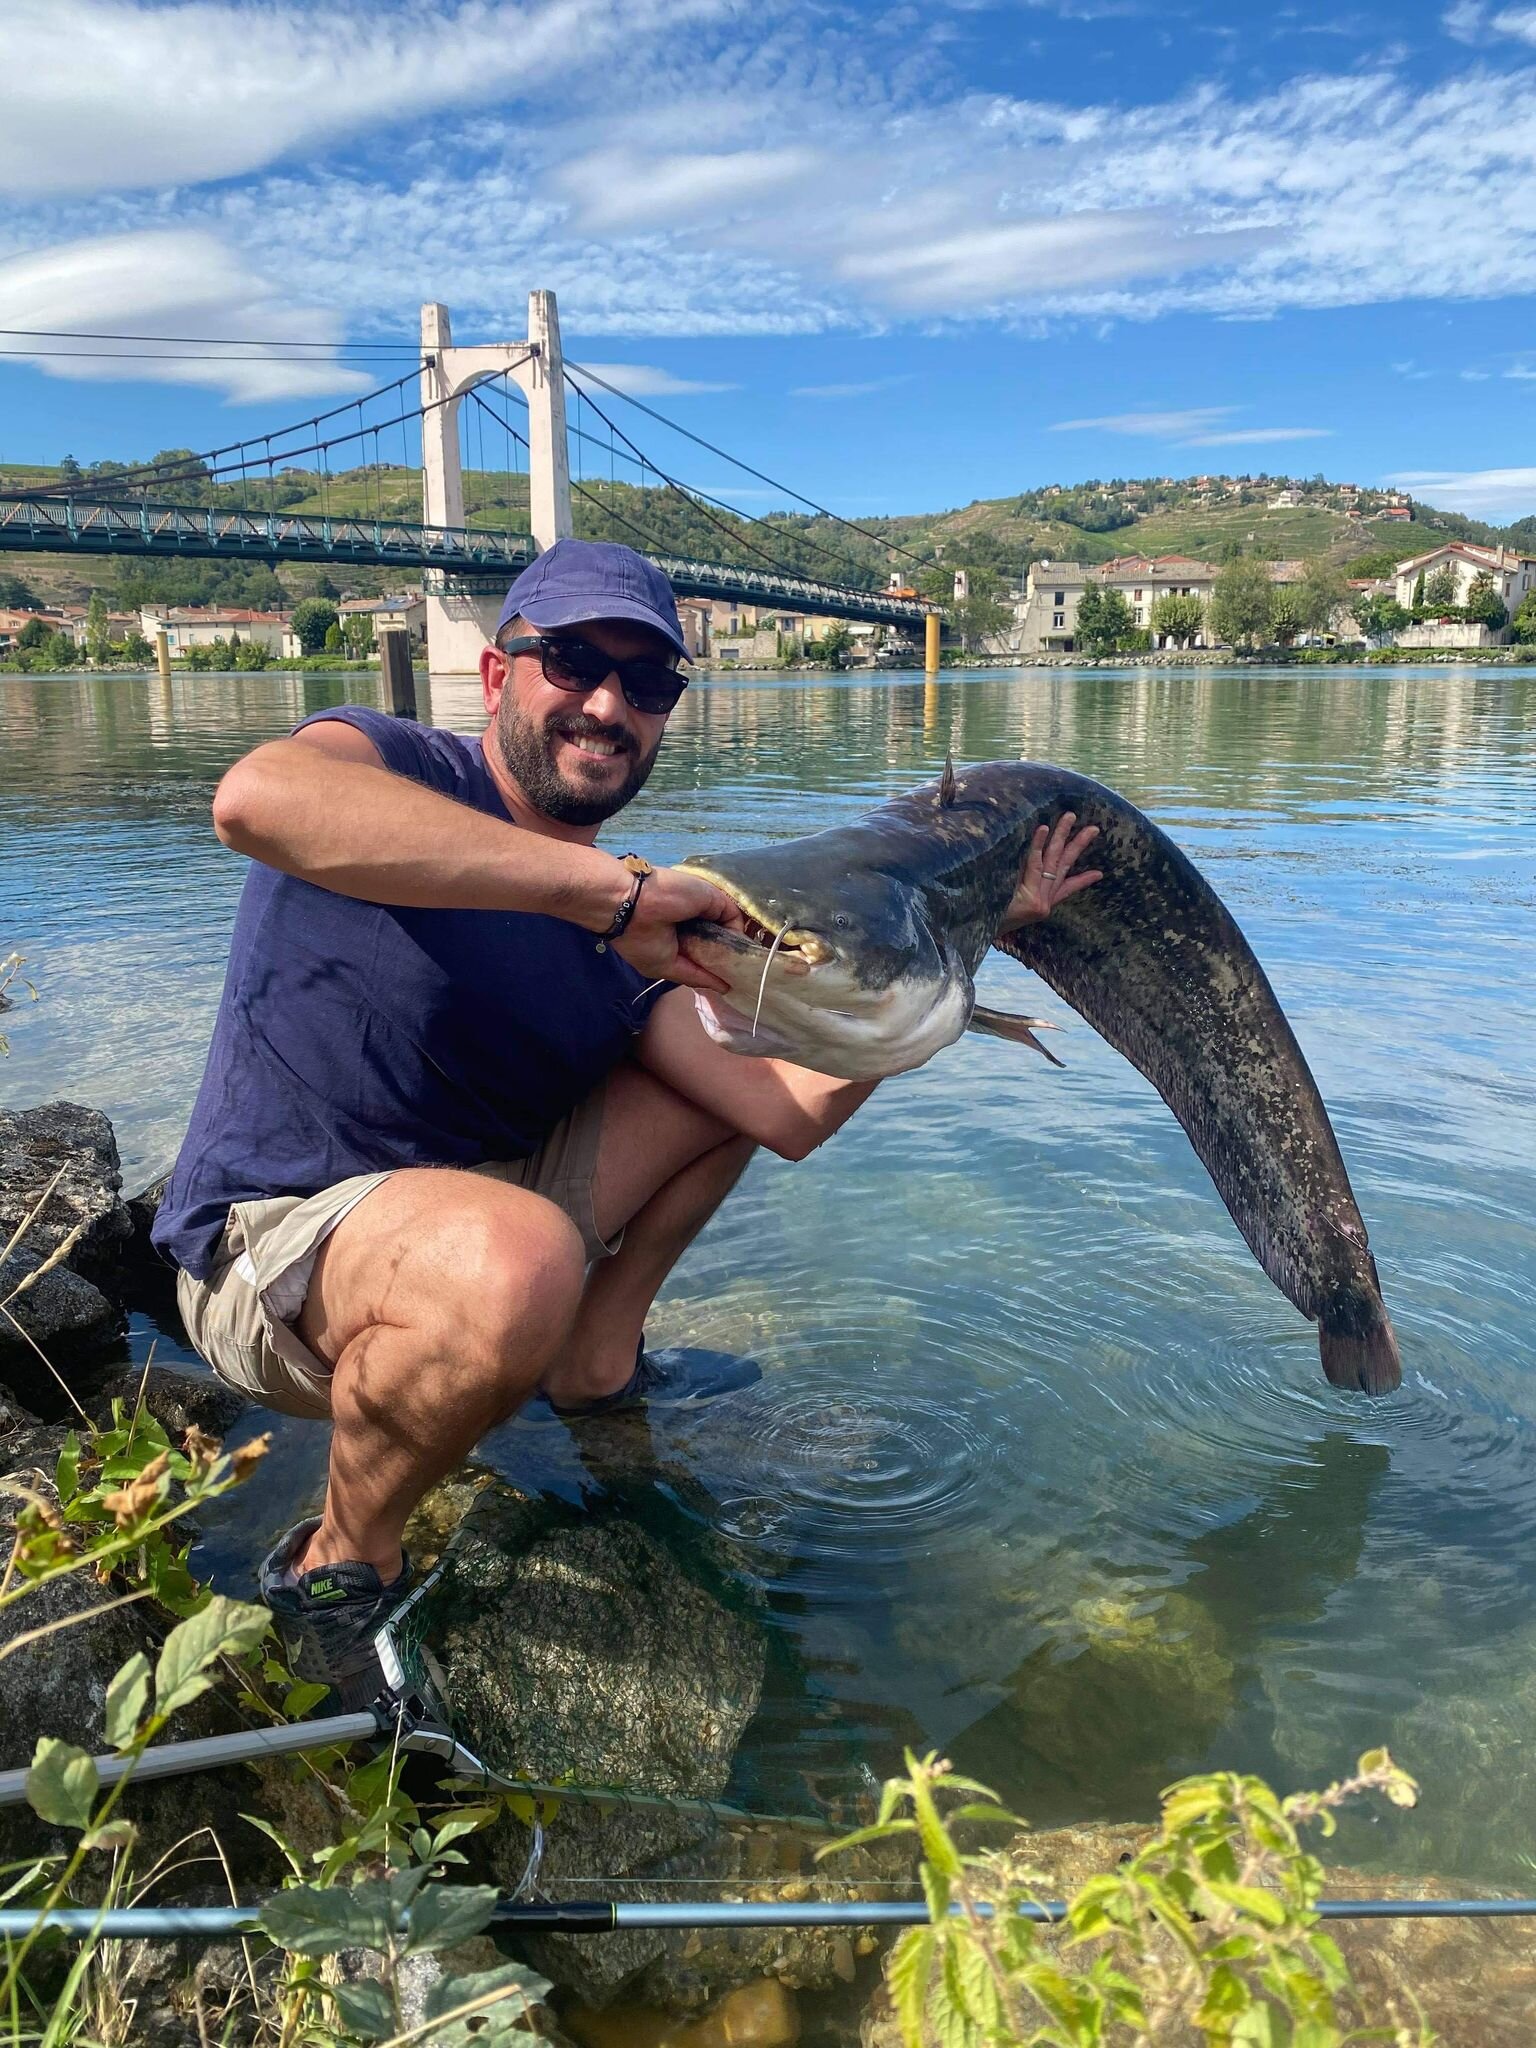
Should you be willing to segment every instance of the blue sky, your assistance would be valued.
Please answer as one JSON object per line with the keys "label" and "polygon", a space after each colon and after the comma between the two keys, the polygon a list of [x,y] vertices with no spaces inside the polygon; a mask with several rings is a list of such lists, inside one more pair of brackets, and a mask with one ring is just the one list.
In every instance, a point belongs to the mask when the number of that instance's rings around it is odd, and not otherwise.
{"label": "blue sky", "polygon": [[[516,336],[531,286],[555,288],[571,358],[611,366],[676,418],[843,512],[927,510],[1083,476],[1255,469],[1408,485],[1431,501],[1498,519],[1536,511],[1536,4],[1490,0],[1259,7],[1234,0],[975,0],[809,5],[773,0],[410,0],[365,8],[289,0],[7,0],[0,31],[9,94],[0,136],[0,328],[229,338],[230,345],[63,359],[0,355],[0,453],[14,460],[141,456],[170,443],[207,447],[264,431],[385,380],[359,343],[412,343],[423,298],[450,305],[458,341]],[[759,510],[767,492],[649,427],[636,437],[689,480]],[[238,344],[292,338],[328,344],[295,354]]]}

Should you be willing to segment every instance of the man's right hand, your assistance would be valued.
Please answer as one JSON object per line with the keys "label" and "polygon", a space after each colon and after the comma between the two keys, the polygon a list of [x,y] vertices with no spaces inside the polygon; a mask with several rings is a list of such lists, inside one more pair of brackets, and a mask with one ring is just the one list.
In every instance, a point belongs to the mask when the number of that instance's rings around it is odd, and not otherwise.
{"label": "man's right hand", "polygon": [[644,880],[629,926],[612,948],[650,981],[660,980],[717,993],[725,992],[729,985],[687,957],[678,946],[678,926],[691,919],[701,918],[737,929],[744,928],[744,914],[729,896],[703,877],[683,868],[658,868]]}

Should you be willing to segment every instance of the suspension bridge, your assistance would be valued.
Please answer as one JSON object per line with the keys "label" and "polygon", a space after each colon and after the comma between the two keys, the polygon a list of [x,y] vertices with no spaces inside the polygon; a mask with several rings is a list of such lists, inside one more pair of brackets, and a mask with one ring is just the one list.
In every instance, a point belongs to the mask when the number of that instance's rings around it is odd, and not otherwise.
{"label": "suspension bridge", "polygon": [[[588,533],[633,544],[663,568],[679,595],[791,612],[807,617],[875,624],[924,640],[930,667],[937,665],[939,613],[904,587],[872,588],[871,561],[918,560],[890,538],[834,513],[672,422],[595,372],[564,360],[554,293],[534,291],[524,339],[466,347],[453,344],[449,311],[438,303],[422,307],[419,366],[370,393],[290,426],[199,454],[0,496],[0,550],[226,561],[323,563],[420,572],[426,605],[429,666],[437,673],[473,673],[509,580],[544,548],[576,531],[572,504],[580,500]],[[607,408],[617,400],[782,493],[800,525],[750,514],[658,465]],[[462,407],[469,402],[484,478],[486,429],[506,450],[501,509],[527,506],[528,532],[466,521]],[[410,472],[412,434],[418,435],[424,516],[419,522],[386,515],[381,479],[396,431]],[[735,560],[694,559],[649,528],[660,505],[721,536]],[[365,500],[372,478],[375,503],[331,508],[324,502],[336,450],[351,447]],[[286,509],[275,502],[299,457],[319,458],[321,509]],[[217,504],[183,502],[188,482],[220,489]],[[862,560],[822,536],[860,536]],[[619,466],[639,475],[639,489],[619,493]],[[595,448],[607,477],[587,469],[587,450]]]}

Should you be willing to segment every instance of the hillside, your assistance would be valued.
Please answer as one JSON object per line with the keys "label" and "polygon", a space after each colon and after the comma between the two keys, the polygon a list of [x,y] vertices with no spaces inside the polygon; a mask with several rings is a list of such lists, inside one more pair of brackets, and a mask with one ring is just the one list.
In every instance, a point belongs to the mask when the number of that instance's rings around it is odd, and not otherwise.
{"label": "hillside", "polygon": [[[881,587],[894,569],[933,597],[947,595],[954,568],[967,567],[986,584],[1014,584],[1035,559],[1101,562],[1118,555],[1185,553],[1217,561],[1239,552],[1272,559],[1322,554],[1341,564],[1404,558],[1451,536],[1536,549],[1536,514],[1503,528],[1415,502],[1410,521],[1386,518],[1387,493],[1330,484],[1320,477],[1291,487],[1300,503],[1275,505],[1286,479],[1248,476],[1232,478],[1114,480],[1040,489],[940,512],[860,518],[857,530],[823,516],[779,511],[753,523],[670,490],[577,477],[576,530],[587,537],[617,538],[671,553],[756,567],[779,565],[821,580]],[[18,554],[0,558],[0,592],[25,603],[17,582],[40,602],[81,602],[98,584],[116,605],[150,600],[281,605],[308,594],[381,594],[412,577],[332,566],[97,560]],[[181,479],[157,495],[175,502],[350,516],[419,519],[421,472],[399,465],[362,468],[327,477],[294,468],[247,484],[216,484],[185,451],[163,451],[186,458]],[[528,522],[526,477],[487,470],[465,471],[466,519],[472,524],[525,532]],[[112,464],[67,477],[61,468],[0,463],[0,490],[112,489]]]}

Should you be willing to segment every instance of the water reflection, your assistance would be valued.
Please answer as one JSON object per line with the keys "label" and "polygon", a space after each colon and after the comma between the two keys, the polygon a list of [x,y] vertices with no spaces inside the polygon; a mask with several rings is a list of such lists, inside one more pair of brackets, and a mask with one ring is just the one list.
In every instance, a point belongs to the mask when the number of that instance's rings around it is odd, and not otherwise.
{"label": "water reflection", "polygon": [[[596,1489],[724,1539],[770,1612],[774,1674],[741,1769],[766,1803],[892,1765],[904,1740],[948,1746],[1036,1818],[1139,1811],[1178,1768],[1249,1763],[1292,1782],[1334,1775],[1383,1738],[1427,1779],[1419,1813],[1366,1845],[1408,1865],[1522,1881],[1517,1855],[1536,1826],[1536,1631],[1531,1624],[1536,1526],[1536,1094],[1528,1043],[1536,873],[1529,822],[1536,676],[1418,670],[1217,674],[1030,672],[940,678],[696,681],[624,836],[659,858],[814,829],[961,761],[1023,754],[1067,762],[1124,790],[1170,826],[1237,911],[1278,987],[1334,1116],[1404,1347],[1403,1394],[1370,1407],[1324,1385],[1311,1332],[1256,1270],[1167,1111],[1127,1065],[1002,958],[983,969],[983,999],[1063,1017],[1064,1075],[999,1044],[967,1039],[919,1074],[886,1086],[837,1140],[799,1167],[761,1160],[672,1281],[652,1335],[750,1350],[765,1366],[761,1387],[699,1418],[659,1417],[648,1439],[593,1450],[556,1431],[500,1431],[484,1453],[514,1483],[584,1502]],[[0,943],[28,953],[44,1002],[12,1013],[0,1095],[17,1104],[63,1093],[105,1106],[117,1122],[131,1178],[146,1178],[174,1149],[206,1045],[241,868],[208,831],[207,798],[231,758],[368,680],[270,675],[0,682]],[[319,1487],[320,1433],[287,1428],[264,1495],[235,1499],[211,1553],[233,1587],[274,1524]],[[477,686],[435,678],[423,711],[465,732],[481,722]]]}

